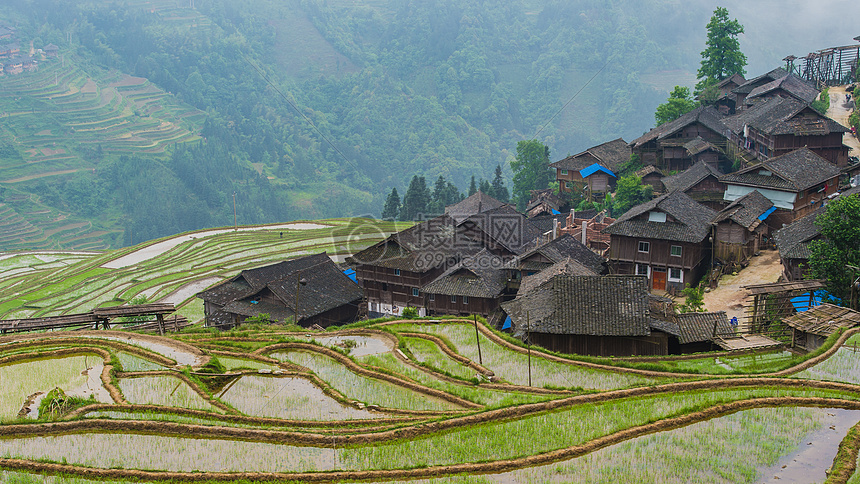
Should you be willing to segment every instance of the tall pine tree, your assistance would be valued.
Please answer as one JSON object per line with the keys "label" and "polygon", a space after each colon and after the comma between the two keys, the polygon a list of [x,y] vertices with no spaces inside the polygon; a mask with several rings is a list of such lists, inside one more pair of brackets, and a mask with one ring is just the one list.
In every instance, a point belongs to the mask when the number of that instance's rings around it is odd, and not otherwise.
{"label": "tall pine tree", "polygon": [[398,193],[395,186],[391,191],[386,200],[382,213],[382,218],[388,220],[393,220],[397,218],[399,214],[401,207],[401,201]]}
{"label": "tall pine tree", "polygon": [[504,184],[504,181],[502,177],[502,170],[500,165],[497,165],[489,193],[488,194],[496,199],[505,203],[509,202],[509,193],[507,188]]}
{"label": "tall pine tree", "polygon": [[400,213],[400,220],[405,221],[416,220],[428,212],[431,196],[430,190],[426,185],[425,177],[414,175],[404,196]]}

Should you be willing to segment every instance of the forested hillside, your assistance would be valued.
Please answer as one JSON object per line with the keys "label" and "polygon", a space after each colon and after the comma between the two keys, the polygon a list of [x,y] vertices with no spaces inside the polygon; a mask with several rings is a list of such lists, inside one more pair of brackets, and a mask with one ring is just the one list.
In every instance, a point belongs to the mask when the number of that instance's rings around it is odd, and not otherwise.
{"label": "forested hillside", "polygon": [[[88,224],[106,246],[119,246],[188,229],[233,224],[233,193],[239,223],[248,224],[306,218],[377,214],[392,186],[403,190],[414,174],[434,181],[440,174],[465,190],[472,175],[489,180],[499,163],[510,177],[508,162],[518,140],[536,138],[550,147],[553,160],[615,137],[635,138],[652,125],[654,109],[672,86],[690,78],[697,65],[709,4],[681,8],[672,0],[565,1],[507,0],[96,0],[7,0],[0,21],[15,28],[21,46],[55,44],[63,58],[44,61],[37,71],[0,78],[0,112],[20,114],[1,118],[0,182],[7,207],[24,223],[37,211]],[[157,109],[143,110],[140,99],[128,105],[128,115],[140,122],[174,105],[160,122],[179,125],[188,135],[167,138],[157,149],[131,148],[124,144],[75,139],[75,120],[58,121],[53,96],[78,92],[82,87],[62,77],[67,69],[78,69],[81,83],[95,79],[100,94],[125,74],[141,78],[162,94]],[[60,167],[30,163],[27,153],[37,143],[24,135],[38,128],[57,136],[67,155]],[[40,83],[55,85],[55,93],[9,93],[5,84],[38,77],[49,68],[57,71]],[[26,246],[32,239],[0,236],[0,250]],[[33,238],[48,246],[63,246],[47,228]],[[23,199],[40,209],[18,209],[9,201]],[[190,108],[206,114],[188,120],[180,113]],[[15,107],[22,97],[30,100],[31,113]],[[691,29],[702,37],[691,42]]]}

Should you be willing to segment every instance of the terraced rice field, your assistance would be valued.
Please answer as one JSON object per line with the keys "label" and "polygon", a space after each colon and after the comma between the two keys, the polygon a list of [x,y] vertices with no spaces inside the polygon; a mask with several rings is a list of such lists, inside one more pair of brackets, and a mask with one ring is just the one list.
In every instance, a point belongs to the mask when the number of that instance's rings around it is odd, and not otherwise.
{"label": "terraced rice field", "polygon": [[379,240],[389,233],[402,229],[406,225],[363,219],[334,219],[307,223],[291,223],[276,225],[200,231],[183,234],[120,250],[104,252],[28,252],[0,254],[0,319],[67,314],[85,312],[95,307],[119,305],[143,296],[149,301],[165,301],[174,303],[179,309],[179,313],[195,323],[203,319],[203,302],[195,297],[196,293],[245,269],[269,264],[302,255],[326,251],[331,257],[342,258]]}
{"label": "terraced rice field", "polygon": [[[750,373],[744,364],[730,373],[711,356],[695,359],[695,373],[656,372],[608,358],[598,362],[531,349],[532,367],[564,375],[565,386],[548,377],[522,385],[519,366],[523,348],[480,323],[483,365],[473,359],[474,322],[444,319],[440,321],[372,321],[324,332],[289,333],[281,327],[242,327],[225,333],[193,328],[164,338],[97,332],[59,332],[26,338],[0,335],[0,378],[3,403],[0,430],[0,480],[50,483],[231,481],[239,477],[277,482],[328,481],[460,483],[602,482],[756,482],[775,479],[814,482],[848,482],[855,475],[850,450],[860,445],[851,435],[860,429],[860,387],[854,382],[860,355],[844,345],[851,331],[830,340],[822,354],[809,360],[776,352],[755,355],[764,374]],[[95,365],[107,365],[97,384],[108,399],[72,399],[58,411],[34,418],[18,417],[17,408],[36,392],[81,386],[79,367]],[[191,354],[194,366],[173,365]],[[202,372],[215,364],[223,373]],[[692,361],[667,357],[663,363]]]}

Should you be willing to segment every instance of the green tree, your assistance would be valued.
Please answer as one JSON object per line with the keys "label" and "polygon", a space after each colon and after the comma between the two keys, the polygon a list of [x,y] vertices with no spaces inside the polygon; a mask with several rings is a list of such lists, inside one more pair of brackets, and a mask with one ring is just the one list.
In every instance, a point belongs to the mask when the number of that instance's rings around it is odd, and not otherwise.
{"label": "green tree", "polygon": [[510,197],[508,190],[504,183],[501,166],[497,164],[490,190],[488,194],[500,201],[507,203]]}
{"label": "green tree", "polygon": [[510,162],[513,173],[513,199],[519,211],[524,211],[530,197],[530,190],[534,190],[547,188],[552,176],[552,172],[549,168],[549,147],[536,140],[518,141],[516,158]]}
{"label": "green tree", "polygon": [[744,75],[747,62],[746,56],[741,52],[738,35],[744,32],[744,28],[736,19],[730,20],[728,10],[723,7],[717,7],[707,26],[707,35],[706,48],[701,54],[702,58],[701,65],[696,75],[699,81],[696,86],[697,93],[702,91],[710,85],[734,74]]}
{"label": "green tree", "polygon": [[479,190],[484,193],[486,194],[490,194],[491,188],[489,181],[482,179],[481,180],[479,184]]}
{"label": "green tree", "polygon": [[634,174],[622,177],[617,181],[615,196],[613,200],[613,215],[617,217],[628,211],[632,207],[650,200],[652,193],[652,186],[641,184],[641,178]]}
{"label": "green tree", "polygon": [[658,105],[655,114],[656,125],[660,125],[678,118],[682,115],[696,108],[696,103],[692,98],[688,87],[675,86],[669,97],[665,103]]}
{"label": "green tree", "polygon": [[455,185],[445,180],[444,176],[440,175],[436,181],[434,187],[429,208],[431,213],[440,214],[444,212],[446,206],[459,202],[463,197]]}
{"label": "green tree", "polygon": [[859,275],[850,270],[845,265],[860,267],[860,195],[853,195],[841,197],[827,205],[826,211],[817,217],[816,222],[823,239],[809,243],[810,256],[809,260],[810,276],[815,279],[827,279],[829,293],[847,305],[849,299],[851,282]]}
{"label": "green tree", "polygon": [[426,184],[425,177],[414,175],[404,196],[400,213],[400,220],[404,221],[411,220],[415,220],[421,215],[427,213],[431,199],[430,191]]}
{"label": "green tree", "polygon": [[382,213],[382,218],[388,220],[392,220],[396,219],[400,211],[401,207],[401,201],[398,193],[395,186],[388,196],[385,203]]}
{"label": "green tree", "polygon": [[468,192],[468,196],[475,194],[478,190],[476,183],[475,177],[476,176],[472,175]]}

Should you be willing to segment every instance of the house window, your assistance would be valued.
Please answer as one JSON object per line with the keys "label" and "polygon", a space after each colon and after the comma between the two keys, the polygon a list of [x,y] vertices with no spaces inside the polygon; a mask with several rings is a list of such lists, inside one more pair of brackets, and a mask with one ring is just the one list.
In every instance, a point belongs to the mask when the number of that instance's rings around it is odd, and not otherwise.
{"label": "house window", "polygon": [[464,296],[466,295],[462,296],[462,300],[463,304],[468,304],[468,296]]}
{"label": "house window", "polygon": [[668,275],[668,280],[671,282],[683,282],[683,271],[679,268],[669,268]]}
{"label": "house window", "polygon": [[401,273],[400,269],[394,269],[394,275],[396,276],[400,276],[401,274]]}
{"label": "house window", "polygon": [[455,303],[457,302],[457,298],[456,295],[451,295],[451,303]]}
{"label": "house window", "polygon": [[412,288],[412,294],[414,297],[418,297],[419,295],[419,289],[417,288]]}
{"label": "house window", "polygon": [[569,181],[566,181],[565,183],[565,187],[569,189],[572,189],[573,187],[573,182]]}
{"label": "house window", "polygon": [[649,212],[649,222],[656,222],[663,223],[667,221],[667,217],[665,212],[654,211],[650,211],[652,212]]}
{"label": "house window", "polygon": [[649,266],[645,264],[636,264],[635,269],[635,274],[638,275],[642,275],[649,276]]}
{"label": "house window", "polygon": [[650,242],[640,241],[638,243],[638,252],[647,253],[650,251]]}
{"label": "house window", "polygon": [[382,283],[382,291],[388,291],[388,287],[387,283]]}
{"label": "house window", "polygon": [[670,250],[670,255],[672,256],[681,257],[682,255],[682,246],[671,245]]}
{"label": "house window", "polygon": [[435,294],[429,294],[429,301],[435,301]]}
{"label": "house window", "polygon": [[568,175],[568,170],[562,169],[561,171],[561,175]]}

